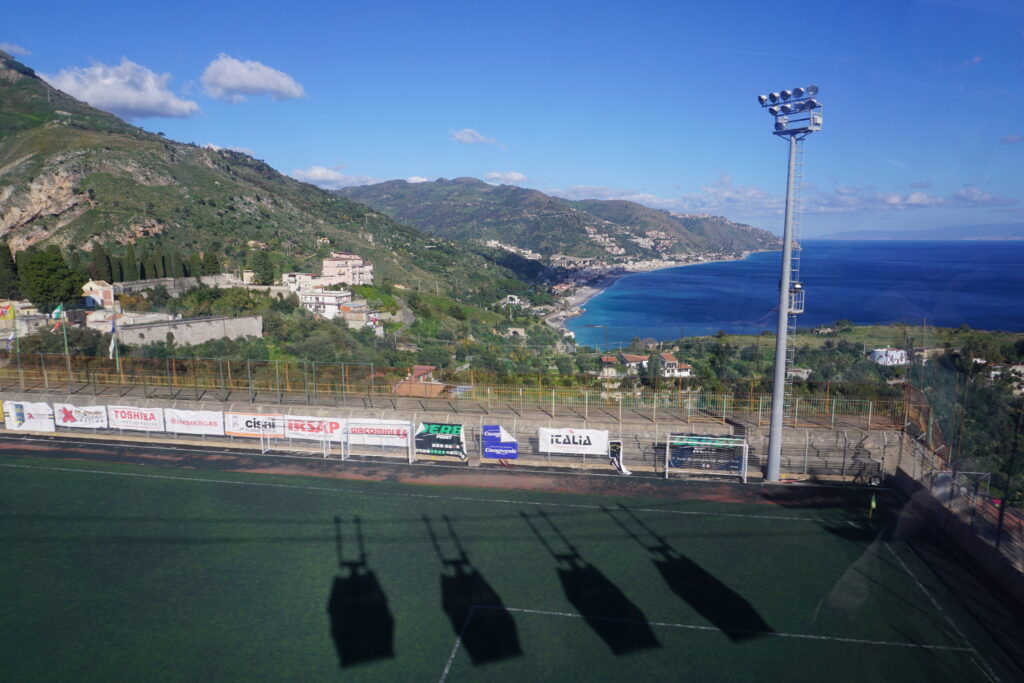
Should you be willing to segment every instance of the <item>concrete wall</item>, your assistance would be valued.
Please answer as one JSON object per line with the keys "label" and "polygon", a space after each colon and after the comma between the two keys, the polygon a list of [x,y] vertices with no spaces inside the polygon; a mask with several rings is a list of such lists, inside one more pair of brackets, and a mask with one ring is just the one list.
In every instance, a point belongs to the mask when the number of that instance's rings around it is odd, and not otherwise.
{"label": "concrete wall", "polygon": [[168,333],[172,333],[175,344],[197,344],[216,339],[239,339],[249,336],[263,338],[263,323],[261,315],[236,318],[219,317],[178,320],[120,327],[118,331],[120,342],[131,345],[138,345],[166,341]]}

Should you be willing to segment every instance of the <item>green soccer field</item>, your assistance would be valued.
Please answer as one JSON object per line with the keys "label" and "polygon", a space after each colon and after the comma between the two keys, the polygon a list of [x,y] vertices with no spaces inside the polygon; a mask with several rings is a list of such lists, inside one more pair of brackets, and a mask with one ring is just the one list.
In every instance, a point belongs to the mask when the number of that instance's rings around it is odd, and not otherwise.
{"label": "green soccer field", "polygon": [[894,540],[895,512],[883,510],[867,524],[867,491],[850,492],[864,508],[798,506],[790,496],[780,505],[651,500],[402,485],[5,457],[0,458],[0,589],[2,597],[0,656],[5,680],[404,680],[427,681],[625,680],[1011,680],[1021,675],[997,630],[1021,641],[1020,618],[938,542]]}

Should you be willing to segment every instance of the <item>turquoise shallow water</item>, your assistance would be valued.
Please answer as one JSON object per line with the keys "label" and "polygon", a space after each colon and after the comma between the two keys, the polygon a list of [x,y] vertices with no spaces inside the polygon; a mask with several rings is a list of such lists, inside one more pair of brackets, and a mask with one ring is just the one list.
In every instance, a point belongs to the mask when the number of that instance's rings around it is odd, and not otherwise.
{"label": "turquoise shallow water", "polygon": [[[816,240],[803,243],[801,278],[808,294],[801,326],[815,326],[845,318],[860,324],[906,322],[950,326],[968,325],[973,328],[1024,331],[1024,242],[948,242],[836,241]],[[580,343],[594,345],[604,344],[604,329],[587,325],[606,325],[609,345],[639,337],[666,339],[717,332],[748,333],[774,328],[781,252],[756,253],[745,260],[659,270],[626,276],[586,304],[587,313],[568,322]]]}

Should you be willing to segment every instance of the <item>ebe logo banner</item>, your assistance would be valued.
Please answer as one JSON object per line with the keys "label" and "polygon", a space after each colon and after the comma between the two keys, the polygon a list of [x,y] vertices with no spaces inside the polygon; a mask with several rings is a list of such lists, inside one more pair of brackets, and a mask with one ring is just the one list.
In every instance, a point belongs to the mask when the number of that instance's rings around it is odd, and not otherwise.
{"label": "ebe logo banner", "polygon": [[483,425],[483,457],[501,459],[518,459],[518,441],[500,425]]}
{"label": "ebe logo banner", "polygon": [[463,440],[463,425],[457,424],[431,423],[420,423],[419,427],[415,436],[415,455],[438,456],[455,456],[463,460],[468,458]]}

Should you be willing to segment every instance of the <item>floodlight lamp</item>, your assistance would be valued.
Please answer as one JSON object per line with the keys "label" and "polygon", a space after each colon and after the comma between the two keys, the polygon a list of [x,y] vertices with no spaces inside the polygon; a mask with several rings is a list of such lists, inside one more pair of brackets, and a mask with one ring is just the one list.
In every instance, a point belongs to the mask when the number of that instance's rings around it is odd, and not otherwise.
{"label": "floodlight lamp", "polygon": [[757,97],[759,104],[764,105],[765,105],[769,98],[765,95],[758,95]]}
{"label": "floodlight lamp", "polygon": [[783,116],[776,119],[775,124],[775,131],[783,131],[787,129],[788,123],[788,117]]}
{"label": "floodlight lamp", "polygon": [[788,114],[792,112],[793,110],[792,106],[788,104],[785,104],[780,107],[780,112],[783,114]]}
{"label": "floodlight lamp", "polygon": [[778,102],[779,98],[779,94],[774,92],[773,92],[768,95],[769,100],[773,103],[774,103]]}
{"label": "floodlight lamp", "polygon": [[794,98],[802,98],[805,92],[804,88],[798,87],[793,89],[792,93]]}
{"label": "floodlight lamp", "polygon": [[805,107],[808,109],[813,109],[821,106],[820,102],[815,99],[810,99],[805,102]]}
{"label": "floodlight lamp", "polygon": [[806,95],[810,97],[814,97],[819,91],[818,86],[814,85],[810,85],[805,89]]}
{"label": "floodlight lamp", "polygon": [[780,94],[782,100],[789,100],[792,96],[792,92],[789,90],[783,90]]}
{"label": "floodlight lamp", "polygon": [[777,106],[772,106],[768,108],[768,110],[771,115],[776,116],[779,114],[780,108]]}
{"label": "floodlight lamp", "polygon": [[796,112],[802,111],[805,107],[805,103],[800,101],[794,102],[790,105],[793,111]]}

